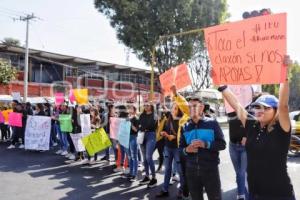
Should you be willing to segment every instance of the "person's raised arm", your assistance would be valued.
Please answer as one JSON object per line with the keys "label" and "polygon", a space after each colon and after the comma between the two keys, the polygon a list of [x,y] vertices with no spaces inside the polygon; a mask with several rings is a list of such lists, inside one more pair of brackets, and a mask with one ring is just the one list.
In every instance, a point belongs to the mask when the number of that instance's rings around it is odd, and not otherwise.
{"label": "person's raised arm", "polygon": [[[289,85],[288,78],[286,78],[286,80],[282,83],[280,85],[279,94],[278,113],[279,122],[281,127],[285,132],[289,132],[291,127],[291,124],[289,116],[289,108],[288,104],[289,98]],[[288,75],[288,67],[291,63],[289,56],[285,56],[283,65],[287,66],[287,77]]]}
{"label": "person's raised arm", "polygon": [[188,103],[184,97],[177,93],[176,85],[175,87],[174,85],[170,88],[173,94],[173,101],[177,104],[179,108],[184,114],[189,115],[189,108]]}
{"label": "person's raised arm", "polygon": [[222,93],[224,100],[226,100],[229,104],[233,109],[234,109],[237,114],[238,119],[239,118],[245,128],[248,113],[245,108],[241,105],[236,97],[227,87],[228,86],[221,86],[217,89]]}

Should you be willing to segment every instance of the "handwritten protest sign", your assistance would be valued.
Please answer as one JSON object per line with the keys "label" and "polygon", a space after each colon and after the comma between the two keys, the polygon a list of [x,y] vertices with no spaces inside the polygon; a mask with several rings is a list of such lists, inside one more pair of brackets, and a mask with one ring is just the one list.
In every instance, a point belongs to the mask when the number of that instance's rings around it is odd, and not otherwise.
{"label": "handwritten protest sign", "polygon": [[92,156],[96,153],[105,149],[112,145],[111,142],[103,128],[99,129],[89,135],[82,138],[82,143],[84,144],[85,148],[90,156]]}
{"label": "handwritten protest sign", "polygon": [[22,113],[10,112],[8,116],[8,121],[9,125],[17,127],[22,127]]}
{"label": "handwritten protest sign", "polygon": [[129,148],[130,131],[131,129],[131,123],[130,121],[125,119],[121,119],[120,121],[121,121],[119,125],[118,140],[121,145],[126,148]]}
{"label": "handwritten protest sign", "polygon": [[11,97],[12,95],[13,100],[17,100],[19,103],[21,101],[21,97],[20,92],[12,92]]}
{"label": "handwritten protest sign", "polygon": [[170,94],[171,94],[170,87],[173,85],[175,85],[178,90],[186,87],[192,84],[189,73],[188,68],[186,64],[182,64],[173,68],[173,67],[168,70],[159,76],[160,82],[166,96]]}
{"label": "handwritten protest sign", "polygon": [[36,150],[49,150],[50,137],[51,129],[51,119],[50,117],[42,116],[31,116],[29,115],[27,119],[26,127],[25,132],[25,149]]}
{"label": "handwritten protest sign", "polygon": [[80,120],[81,130],[82,130],[81,132],[85,135],[89,134],[93,131],[91,131],[91,126],[90,115],[88,114],[80,114]]}
{"label": "handwritten protest sign", "polygon": [[[253,90],[251,86],[252,85],[229,85],[228,87],[236,96],[240,104],[244,107],[245,107],[251,104],[253,96]],[[225,108],[227,113],[234,112],[234,109],[230,106],[226,100],[225,101]]]}
{"label": "handwritten protest sign", "polygon": [[186,87],[192,84],[189,73],[188,68],[189,67],[185,64],[182,64],[175,67],[175,83],[176,87],[178,90]]}
{"label": "handwritten protest sign", "polygon": [[213,67],[212,74],[213,82],[218,85],[223,84],[241,85],[242,84],[253,84],[257,83],[262,84],[273,84],[282,82],[286,78],[287,68],[282,65],[284,56],[286,53],[286,43],[287,39],[286,32],[286,13],[280,14],[268,15],[246,19],[238,22],[224,24],[207,28],[204,30],[206,45],[208,49],[210,60]]}
{"label": "handwritten protest sign", "polygon": [[77,152],[81,152],[85,151],[85,148],[83,144],[81,139],[85,136],[81,133],[78,134],[70,134],[72,140],[74,145]]}
{"label": "handwritten protest sign", "polygon": [[9,113],[13,112],[13,110],[11,109],[6,110],[2,111],[2,114],[4,118],[4,122],[7,124],[9,120]]}
{"label": "handwritten protest sign", "polygon": [[76,101],[79,105],[84,105],[88,104],[88,89],[75,89],[73,90]]}
{"label": "handwritten protest sign", "polygon": [[160,82],[162,87],[164,91],[164,94],[167,95],[171,94],[171,90],[170,89],[173,84],[174,86],[174,74],[175,76],[174,68],[171,68],[159,76]]}
{"label": "handwritten protest sign", "polygon": [[1,111],[0,114],[0,123],[4,123],[5,121],[4,117]]}
{"label": "handwritten protest sign", "polygon": [[60,114],[59,117],[60,128],[62,132],[68,133],[72,132],[73,129],[71,119],[71,115],[69,114]]}
{"label": "handwritten protest sign", "polygon": [[64,93],[55,93],[55,105],[62,105],[60,104],[64,103]]}
{"label": "handwritten protest sign", "polygon": [[111,117],[110,118],[110,138],[117,140],[118,140],[118,134],[119,132],[120,124],[122,121],[122,119],[121,118]]}

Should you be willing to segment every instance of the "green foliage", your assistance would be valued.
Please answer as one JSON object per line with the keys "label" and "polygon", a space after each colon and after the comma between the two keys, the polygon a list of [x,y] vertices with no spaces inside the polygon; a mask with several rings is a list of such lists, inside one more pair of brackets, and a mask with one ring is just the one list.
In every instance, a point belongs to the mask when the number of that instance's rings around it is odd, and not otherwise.
{"label": "green foliage", "polygon": [[[138,0],[95,0],[95,6],[98,10],[109,18],[111,24],[116,30],[118,39],[133,51],[140,59],[144,60],[147,64],[151,64],[151,55],[153,47],[159,39],[160,36],[202,28],[217,24],[228,17],[226,0]],[[194,49],[198,41],[203,42],[203,33],[195,35],[172,37],[157,44],[156,53],[156,58],[155,63],[161,73],[169,68],[183,62],[187,62],[195,53]]]}
{"label": "green foliage", "polygon": [[19,40],[14,38],[4,38],[2,42],[2,44],[4,44],[10,46],[20,46],[21,44]]}
{"label": "green foliage", "polygon": [[262,91],[267,93],[272,94],[278,97],[279,91],[279,85],[277,84],[273,84],[271,85],[262,85]]}
{"label": "green foliage", "polygon": [[299,110],[300,106],[300,66],[297,62],[293,64],[290,70],[289,78],[290,86],[290,95],[289,100],[290,110]]}
{"label": "green foliage", "polygon": [[[300,106],[300,65],[296,62],[290,67],[289,72],[289,80],[290,92],[289,101],[290,111],[297,110],[299,110]],[[279,84],[273,85],[263,85],[263,92],[267,92],[271,94],[278,96],[279,92]]]}
{"label": "green foliage", "polygon": [[4,61],[5,60],[0,59],[0,86],[1,84],[5,85],[9,84],[9,82],[15,79],[17,74],[17,70],[9,65],[8,62]]}

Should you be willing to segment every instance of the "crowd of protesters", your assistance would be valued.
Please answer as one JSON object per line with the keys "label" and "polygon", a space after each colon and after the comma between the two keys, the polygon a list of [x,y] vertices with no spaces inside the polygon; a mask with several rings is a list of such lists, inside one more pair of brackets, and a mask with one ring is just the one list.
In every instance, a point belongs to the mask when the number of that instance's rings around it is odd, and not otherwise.
{"label": "crowd of protesters", "polygon": [[[23,124],[26,124],[27,115],[49,116],[52,120],[50,143],[51,149],[57,149],[56,154],[66,157],[77,162],[92,164],[99,160],[109,163],[114,159],[114,172],[122,172],[122,176],[131,182],[138,181],[137,174],[140,162],[144,165],[144,175],[139,181],[139,185],[146,185],[150,188],[157,185],[156,173],[161,170],[164,162],[164,178],[160,192],[155,197],[160,198],[169,197],[169,187],[171,179],[179,181],[178,194],[178,199],[185,199],[202,200],[205,191],[209,200],[222,200],[220,175],[218,166],[220,162],[219,153],[227,147],[222,130],[215,118],[210,115],[209,110],[201,96],[195,95],[185,98],[176,92],[176,87],[172,86],[173,99],[170,105],[154,105],[149,102],[144,103],[142,113],[133,103],[119,104],[109,101],[93,105],[77,106],[69,106],[67,102],[59,106],[53,106],[47,103],[43,104],[30,105],[30,103],[22,104],[16,101],[12,102],[11,107],[14,112],[23,113]],[[293,188],[287,172],[287,155],[291,133],[291,127],[288,112],[288,83],[283,83],[280,87],[279,101],[274,95],[263,95],[255,100],[251,106],[252,114],[246,111],[226,86],[219,87],[219,91],[223,93],[224,97],[235,110],[229,117],[236,117],[234,123],[230,122],[230,139],[229,148],[232,161],[236,174],[238,200],[295,200]],[[79,119],[80,114],[90,114],[92,130],[103,128],[109,136],[110,132],[110,117],[124,118],[130,120],[131,124],[129,148],[126,148],[119,144],[117,140],[111,139],[113,145],[104,151],[100,159],[96,153],[92,158],[85,152],[76,152],[70,134],[82,133]],[[1,127],[2,141],[10,143],[8,149],[17,148],[24,148],[24,137],[25,127],[10,127],[2,122]],[[60,129],[58,118],[60,114],[72,114],[73,132],[64,134]],[[155,169],[153,153],[157,149],[159,153],[159,167]],[[143,141],[138,143],[138,136],[141,131],[144,135]],[[130,168],[126,168],[126,157]],[[120,160],[120,164],[116,165],[118,159]],[[9,109],[5,106],[1,110]]]}

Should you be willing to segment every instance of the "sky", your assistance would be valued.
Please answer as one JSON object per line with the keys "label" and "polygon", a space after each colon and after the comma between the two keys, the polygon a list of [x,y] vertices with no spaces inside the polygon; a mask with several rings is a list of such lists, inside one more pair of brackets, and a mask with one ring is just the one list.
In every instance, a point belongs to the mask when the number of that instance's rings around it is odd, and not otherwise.
{"label": "sky", "polygon": [[[0,0],[0,40],[6,37],[12,37],[20,40],[23,45],[25,43],[26,23],[21,21],[15,21],[11,18],[16,18],[27,13],[33,13],[40,18],[30,23],[29,46],[31,48],[80,57],[118,64],[126,65],[126,47],[117,40],[116,33],[110,24],[108,19],[94,8],[94,0]],[[259,10],[263,8],[270,8],[273,13],[287,12],[288,16],[288,54],[295,60],[300,61],[300,26],[296,21],[298,18],[298,10],[300,3],[295,0],[228,0],[228,10],[231,15],[229,21],[237,21],[242,19],[242,13],[245,11]],[[129,65],[133,67],[143,68],[148,66],[137,58],[134,54],[130,53],[129,60]]]}

